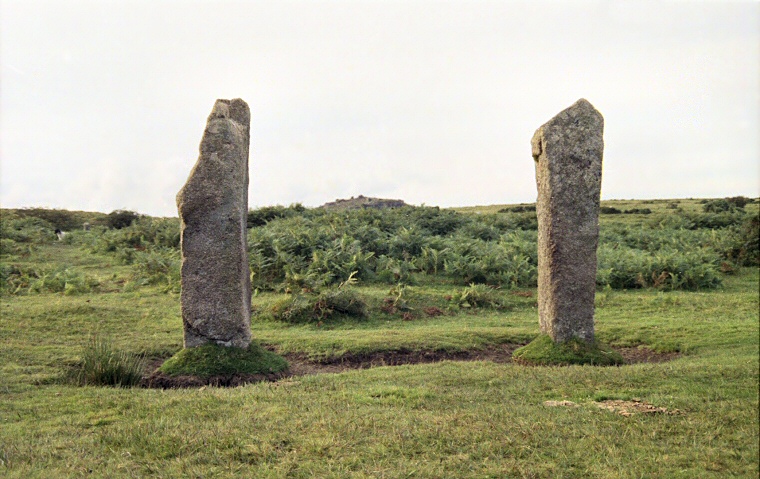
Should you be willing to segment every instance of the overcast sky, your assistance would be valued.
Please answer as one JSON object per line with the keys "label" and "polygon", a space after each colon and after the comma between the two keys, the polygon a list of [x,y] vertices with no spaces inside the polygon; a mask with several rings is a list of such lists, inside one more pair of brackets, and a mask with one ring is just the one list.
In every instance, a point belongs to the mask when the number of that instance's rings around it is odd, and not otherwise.
{"label": "overcast sky", "polygon": [[40,206],[108,212],[123,208],[154,215],[176,216],[175,196],[195,163],[206,119],[216,98],[243,98],[251,107],[250,206],[299,203],[309,206],[358,195],[399,198],[413,204],[457,206],[531,202],[537,197],[530,140],[536,128],[580,98],[586,98],[606,117],[602,199],[756,196],[760,193],[760,3],[607,1],[572,2],[306,1],[0,1],[0,206],[8,207]]}

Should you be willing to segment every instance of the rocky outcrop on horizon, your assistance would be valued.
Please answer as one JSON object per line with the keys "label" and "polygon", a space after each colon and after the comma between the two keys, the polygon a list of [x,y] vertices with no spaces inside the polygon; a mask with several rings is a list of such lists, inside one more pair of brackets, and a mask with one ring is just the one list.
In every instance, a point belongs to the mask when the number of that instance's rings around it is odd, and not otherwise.
{"label": "rocky outcrop on horizon", "polygon": [[397,199],[387,199],[368,197],[361,195],[357,197],[352,197],[349,199],[337,199],[333,202],[326,203],[320,207],[322,208],[329,209],[344,209],[348,210],[370,208],[376,209],[397,208],[408,206],[403,200]]}

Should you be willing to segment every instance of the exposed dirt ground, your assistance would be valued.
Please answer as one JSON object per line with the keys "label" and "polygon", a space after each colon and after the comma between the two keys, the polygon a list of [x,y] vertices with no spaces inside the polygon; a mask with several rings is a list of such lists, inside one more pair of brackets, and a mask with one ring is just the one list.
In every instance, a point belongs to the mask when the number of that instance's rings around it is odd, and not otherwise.
{"label": "exposed dirt ground", "polygon": [[680,410],[676,409],[670,410],[664,407],[658,407],[639,399],[633,399],[631,400],[607,400],[595,403],[598,407],[627,417],[636,414],[655,414],[678,415],[684,414]]}
{"label": "exposed dirt ground", "polygon": [[[511,363],[513,351],[523,345],[517,344],[502,344],[482,350],[454,352],[438,351],[387,351],[368,354],[350,354],[326,360],[311,360],[304,354],[283,354],[290,365],[289,371],[283,373],[271,374],[216,376],[205,378],[190,376],[169,376],[156,370],[165,360],[159,359],[150,362],[147,369],[150,373],[143,378],[140,386],[151,388],[193,388],[205,386],[234,387],[248,383],[264,381],[275,381],[288,377],[312,374],[335,373],[357,369],[365,369],[381,366],[392,366],[440,362],[445,360],[456,361],[491,361],[497,363]],[[644,363],[657,363],[675,359],[681,353],[659,353],[650,349],[641,347],[615,348],[624,358],[627,364]]]}
{"label": "exposed dirt ground", "polygon": [[[595,401],[590,403],[602,409],[627,417],[637,414],[654,414],[681,415],[684,413],[677,409],[668,410],[666,407],[659,407],[637,398],[630,399],[632,400],[610,399],[599,401]],[[542,403],[548,407],[557,407],[578,408],[580,404],[567,400],[549,400]]]}

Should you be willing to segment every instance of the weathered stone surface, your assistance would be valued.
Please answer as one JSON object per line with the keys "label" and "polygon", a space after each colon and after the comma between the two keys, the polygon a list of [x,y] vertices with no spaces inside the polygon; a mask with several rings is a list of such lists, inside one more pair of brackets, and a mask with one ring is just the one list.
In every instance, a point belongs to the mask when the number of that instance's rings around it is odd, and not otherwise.
{"label": "weathered stone surface", "polygon": [[186,183],[177,195],[177,204],[181,221],[182,281],[181,302],[184,331],[184,344],[186,348],[199,346],[211,342],[227,346],[248,347],[251,339],[250,327],[251,301],[250,270],[247,256],[246,233],[249,176],[248,167],[250,132],[250,109],[242,99],[217,100],[209,117],[200,147],[200,155]]}
{"label": "weathered stone surface", "polygon": [[537,204],[538,228],[538,305],[541,330],[558,343],[577,338],[590,342],[594,340],[594,304],[599,226],[598,227],[603,151],[603,117],[587,100],[581,99],[539,128],[532,138],[532,154],[535,162],[538,193]]}

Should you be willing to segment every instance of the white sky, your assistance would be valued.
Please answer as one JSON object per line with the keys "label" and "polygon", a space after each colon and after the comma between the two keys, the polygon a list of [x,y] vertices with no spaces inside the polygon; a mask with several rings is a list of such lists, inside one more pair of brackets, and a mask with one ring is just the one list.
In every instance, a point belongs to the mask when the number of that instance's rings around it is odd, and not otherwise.
{"label": "white sky", "polygon": [[102,211],[124,208],[154,215],[176,216],[175,196],[195,162],[205,122],[216,98],[243,98],[251,106],[250,206],[299,203],[309,206],[361,194],[442,206],[482,205],[535,201],[536,191],[530,140],[536,128],[583,96],[605,116],[604,199],[748,196],[760,195],[760,3],[608,1],[569,2],[309,1],[0,1],[0,205],[7,207],[41,206]]}

